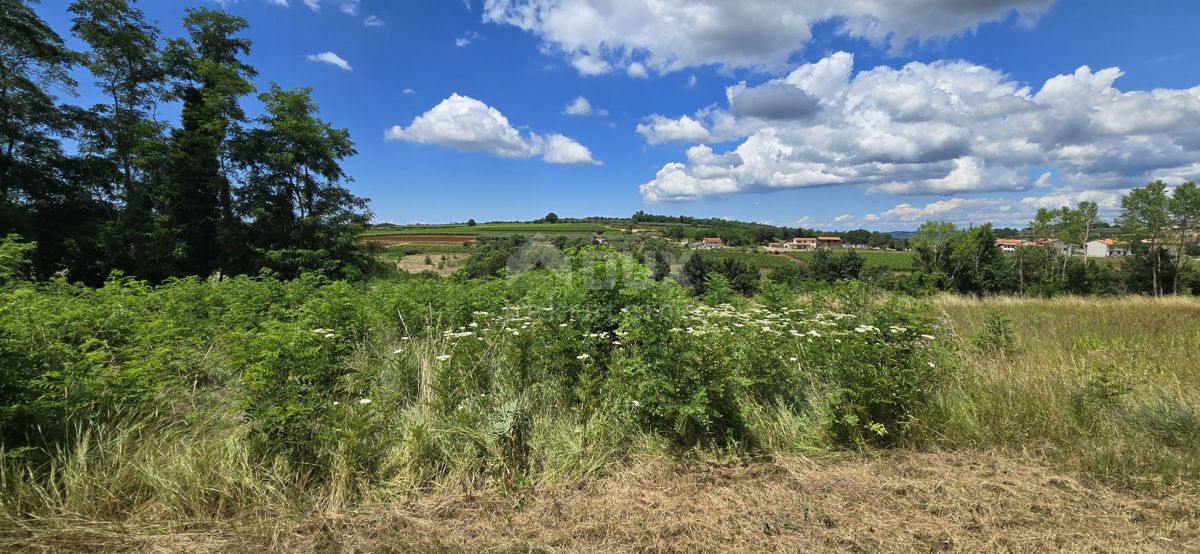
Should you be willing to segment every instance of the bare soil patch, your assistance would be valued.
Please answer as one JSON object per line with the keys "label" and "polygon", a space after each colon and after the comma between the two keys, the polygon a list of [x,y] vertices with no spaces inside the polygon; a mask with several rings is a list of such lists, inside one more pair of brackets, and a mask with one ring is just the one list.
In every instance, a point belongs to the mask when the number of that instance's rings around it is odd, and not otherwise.
{"label": "bare soil patch", "polygon": [[[470,256],[469,254],[453,253],[442,254],[436,253],[428,254],[415,254],[403,256],[396,261],[396,268],[411,273],[419,273],[425,271],[433,271],[443,276],[450,275],[460,268]],[[426,263],[427,258],[431,263]]]}
{"label": "bare soil patch", "polygon": [[992,453],[927,453],[900,451],[878,456],[816,459],[796,456],[741,464],[647,462],[603,478],[536,491],[438,494],[347,515],[316,517],[304,522],[242,523],[143,536],[124,527],[63,537],[43,537],[39,544],[26,544],[26,550],[117,550],[151,552],[538,552],[810,552],[815,551],[992,552],[1169,552],[1200,551],[1200,498],[1187,492],[1152,498],[1093,485],[1034,463]]}

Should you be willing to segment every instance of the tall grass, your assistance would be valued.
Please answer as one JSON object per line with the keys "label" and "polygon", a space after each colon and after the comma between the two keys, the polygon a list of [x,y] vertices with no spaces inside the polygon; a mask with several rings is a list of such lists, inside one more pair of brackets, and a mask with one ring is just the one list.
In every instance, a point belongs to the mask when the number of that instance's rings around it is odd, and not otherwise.
{"label": "tall grass", "polygon": [[[1064,466],[1119,485],[1147,491],[1162,491],[1174,487],[1195,487],[1200,481],[1200,326],[1200,302],[1186,298],[1154,299],[1141,297],[1029,299],[1013,298],[972,299],[945,295],[934,300],[959,339],[960,370],[939,388],[923,417],[919,442],[956,447],[1004,448],[1044,456]],[[1012,323],[1012,346],[992,349],[980,334],[996,334],[993,321],[997,315]]]}

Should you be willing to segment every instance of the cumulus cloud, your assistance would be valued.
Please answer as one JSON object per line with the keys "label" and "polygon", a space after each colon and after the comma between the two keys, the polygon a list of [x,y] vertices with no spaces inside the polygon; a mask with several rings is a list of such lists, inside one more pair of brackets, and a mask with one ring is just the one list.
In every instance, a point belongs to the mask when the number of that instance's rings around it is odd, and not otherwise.
{"label": "cumulus cloud", "polygon": [[565,106],[564,113],[568,115],[589,115],[593,111],[592,106],[588,99],[582,96],[579,96]]}
{"label": "cumulus cloud", "polygon": [[993,69],[961,61],[912,62],[899,69],[883,66],[853,74],[853,56],[841,52],[799,67],[786,76],[753,87],[741,83],[726,90],[727,109],[714,107],[674,118],[653,114],[637,130],[650,145],[673,141],[712,144],[736,140],[741,142],[726,152],[696,156],[689,149],[687,162],[666,164],[653,179],[640,187],[646,201],[694,199],[708,195],[834,185],[861,186],[875,193],[952,195],[988,191],[1016,191],[1049,186],[1050,179],[1087,189],[1115,188],[1162,178],[1169,182],[1200,178],[1200,88],[1121,91],[1115,86],[1122,73],[1117,67],[1094,71],[1087,66],[1049,79],[1036,91]]}
{"label": "cumulus cloud", "polygon": [[364,25],[368,27],[381,27],[385,25],[384,21],[383,21],[375,15],[371,15],[364,19]]}
{"label": "cumulus cloud", "polygon": [[416,117],[408,127],[394,126],[385,132],[385,139],[444,146],[467,152],[485,152],[498,157],[525,158],[540,156],[546,162],[560,164],[599,164],[586,147],[569,138],[559,134],[540,135],[535,133],[521,134],[500,111],[476,99],[454,93],[425,113]]}
{"label": "cumulus cloud", "polygon": [[[839,34],[866,39],[881,47],[901,48],[910,41],[951,36],[974,29],[982,23],[1006,20],[1015,14],[1024,22],[1033,22],[1054,0],[801,0],[628,0],[617,2],[606,0],[484,0],[483,21],[514,26],[537,35],[549,49],[562,52],[586,76],[610,71],[614,68],[631,68],[633,64],[662,73],[688,67],[716,64],[729,68],[777,69],[786,66],[789,56],[810,41],[812,25],[825,21],[836,21]],[[593,59],[582,68],[579,59]]]}
{"label": "cumulus cloud", "polygon": [[353,69],[348,62],[335,53],[330,51],[326,51],[319,54],[313,54],[306,57],[309,61],[314,61],[332,65],[346,71],[350,71]]}
{"label": "cumulus cloud", "polygon": [[676,119],[671,119],[655,114],[650,117],[648,122],[640,124],[636,127],[636,132],[644,137],[648,143],[653,145],[665,142],[677,141],[686,142],[703,142],[711,139],[710,133],[701,122],[686,115]]}
{"label": "cumulus cloud", "polygon": [[1102,218],[1110,219],[1116,216],[1120,208],[1120,197],[1129,190],[1082,190],[1062,189],[1039,196],[1026,196],[1018,200],[1002,198],[969,198],[957,197],[929,202],[919,206],[911,203],[900,203],[889,209],[856,217],[844,215],[829,222],[854,226],[870,226],[876,228],[914,228],[925,221],[934,220],[950,221],[962,225],[974,225],[991,222],[997,225],[1022,227],[1027,224],[1039,208],[1057,209],[1066,206],[1076,207],[1082,200],[1096,203]]}

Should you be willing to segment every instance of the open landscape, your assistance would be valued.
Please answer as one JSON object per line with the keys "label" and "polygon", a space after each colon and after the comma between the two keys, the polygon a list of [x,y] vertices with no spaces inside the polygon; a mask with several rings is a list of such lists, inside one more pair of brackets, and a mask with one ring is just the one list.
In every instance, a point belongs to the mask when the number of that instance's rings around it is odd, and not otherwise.
{"label": "open landscape", "polygon": [[1200,5],[1063,0],[916,1],[534,0],[387,2],[379,0],[0,0],[0,552],[1200,552],[1200,67],[1191,56]]}

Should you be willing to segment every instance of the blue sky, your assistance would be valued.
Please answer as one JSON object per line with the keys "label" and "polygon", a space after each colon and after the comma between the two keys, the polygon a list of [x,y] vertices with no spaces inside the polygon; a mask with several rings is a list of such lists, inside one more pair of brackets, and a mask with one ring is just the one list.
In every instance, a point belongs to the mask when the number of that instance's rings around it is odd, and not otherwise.
{"label": "blue sky", "polygon": [[[1200,178],[1200,71],[1194,38],[1200,3],[1186,0],[1140,3],[1094,0],[911,0],[899,9],[893,1],[680,0],[616,2],[589,0],[226,0],[223,8],[249,20],[259,86],[312,87],[325,119],[350,130],[360,154],[345,162],[355,193],[369,198],[376,221],[406,222],[533,219],[553,210],[561,216],[625,216],[637,210],[827,228],[911,229],[929,217],[966,223],[1020,223],[1036,208],[1093,199],[1111,216],[1122,191],[1160,177],[1172,182]],[[185,6],[223,7],[218,2],[158,0],[139,5],[170,36],[178,36]],[[65,36],[69,33],[68,0],[46,0],[36,9]],[[566,108],[579,97],[587,98],[591,113],[572,116]],[[99,101],[93,89],[83,86],[79,103]]]}

